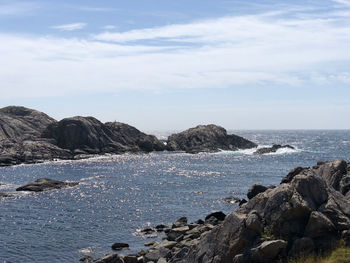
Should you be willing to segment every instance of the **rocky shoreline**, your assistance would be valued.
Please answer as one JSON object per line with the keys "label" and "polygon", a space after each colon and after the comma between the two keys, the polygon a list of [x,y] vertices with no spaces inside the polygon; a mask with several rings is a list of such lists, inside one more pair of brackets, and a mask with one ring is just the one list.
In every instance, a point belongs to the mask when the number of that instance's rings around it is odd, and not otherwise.
{"label": "rocky shoreline", "polygon": [[204,219],[188,224],[186,218],[181,218],[170,227],[164,229],[166,234],[161,243],[154,242],[148,250],[143,250],[136,254],[128,255],[111,254],[99,259],[85,258],[81,261],[97,263],[145,263],[149,262],[160,263],[194,263],[198,262],[233,263],[250,262],[254,263],[283,262],[301,256],[328,251],[335,247],[341,240],[350,246],[350,163],[341,160],[326,162],[318,162],[314,167],[297,167],[283,178],[280,185],[267,187],[256,185],[249,190],[248,197],[249,201],[241,204],[237,210],[227,216],[220,212],[211,213]]}
{"label": "rocky shoreline", "polygon": [[11,106],[0,109],[0,166],[7,166],[25,163],[27,164],[59,159],[64,160],[80,159],[96,155],[131,153],[147,153],[157,151],[182,151],[190,153],[209,152],[224,150],[232,150],[254,148],[258,146],[254,143],[236,135],[228,135],[224,128],[214,125],[201,125],[177,134],[170,135],[166,142],[159,141],[155,136],[146,134],[127,124],[116,122],[103,123],[93,117],[83,117],[79,116],[68,118],[58,121],[41,112],[23,107]]}

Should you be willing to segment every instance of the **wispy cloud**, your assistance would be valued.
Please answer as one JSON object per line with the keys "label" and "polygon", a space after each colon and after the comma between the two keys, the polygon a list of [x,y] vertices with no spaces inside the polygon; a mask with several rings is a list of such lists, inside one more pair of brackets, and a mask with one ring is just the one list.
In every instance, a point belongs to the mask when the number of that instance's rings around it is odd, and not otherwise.
{"label": "wispy cloud", "polygon": [[[77,94],[81,92],[114,92],[125,89],[145,89],[160,90],[195,88],[229,88],[259,86],[300,87],[307,88],[314,85],[347,85],[349,81],[350,51],[350,25],[347,17],[333,14],[331,18],[321,14],[297,16],[294,9],[284,16],[274,13],[225,17],[184,24],[142,29],[116,33],[105,33],[96,35],[89,39],[48,38],[0,35],[0,60],[9,62],[7,66],[0,71],[0,83],[6,83],[6,90],[2,91],[2,97],[25,96],[55,96],[65,94]],[[76,30],[84,27],[85,23],[57,26],[60,30]]]}
{"label": "wispy cloud", "polygon": [[88,24],[84,23],[74,23],[70,24],[65,24],[51,27],[54,29],[57,29],[63,31],[74,31],[83,29]]}
{"label": "wispy cloud", "polygon": [[350,1],[348,0],[332,0],[332,1],[343,5],[350,6]]}
{"label": "wispy cloud", "polygon": [[116,8],[102,7],[80,7],[79,9],[83,11],[96,12],[111,12],[118,11],[120,10]]}
{"label": "wispy cloud", "polygon": [[22,15],[29,15],[34,14],[32,13],[40,8],[40,7],[37,3],[28,1],[24,2],[14,1],[1,1],[0,4],[0,15],[2,16],[7,15],[5,16]]}

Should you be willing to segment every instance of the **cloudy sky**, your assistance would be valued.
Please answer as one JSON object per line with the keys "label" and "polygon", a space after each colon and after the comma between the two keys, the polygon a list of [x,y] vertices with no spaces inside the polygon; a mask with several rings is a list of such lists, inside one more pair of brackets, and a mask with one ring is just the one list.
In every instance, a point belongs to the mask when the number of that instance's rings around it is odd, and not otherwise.
{"label": "cloudy sky", "polygon": [[245,0],[117,0],[62,0],[58,1],[36,0],[0,0],[0,106],[21,105],[43,111],[57,119],[75,115],[94,116],[103,121],[121,121],[131,124],[144,131],[161,130],[179,130],[199,124],[216,123],[228,129],[349,129],[350,101],[350,0],[305,0],[301,1]]}

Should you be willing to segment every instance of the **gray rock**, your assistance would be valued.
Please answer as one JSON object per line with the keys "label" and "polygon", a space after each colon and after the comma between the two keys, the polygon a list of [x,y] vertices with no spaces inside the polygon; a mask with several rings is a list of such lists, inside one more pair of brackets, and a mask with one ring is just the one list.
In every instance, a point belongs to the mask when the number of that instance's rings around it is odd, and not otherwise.
{"label": "gray rock", "polygon": [[163,258],[167,259],[171,257],[171,253],[169,249],[162,247],[161,248],[154,250],[150,250],[144,257],[144,262],[146,263],[151,261],[156,262],[161,258]]}
{"label": "gray rock", "polygon": [[314,252],[315,247],[314,243],[312,239],[307,237],[303,237],[303,238],[296,239],[293,243],[292,247],[289,252],[289,256],[293,258],[298,258],[304,256],[306,256]]}
{"label": "gray rock", "polygon": [[335,234],[335,227],[333,223],[323,214],[321,212],[313,211],[310,216],[308,223],[305,230],[305,235],[314,238],[322,236],[330,235]]}
{"label": "gray rock", "polygon": [[264,154],[273,153],[277,152],[279,149],[284,149],[282,148],[289,149],[296,149],[292,146],[288,145],[283,145],[275,144],[271,147],[269,147],[261,148],[254,152],[253,154],[258,155]]}
{"label": "gray rock", "polygon": [[259,260],[255,260],[258,262],[270,262],[275,259],[282,253],[283,253],[287,246],[287,242],[283,240],[274,240],[270,241],[266,241],[264,242],[258,247],[259,255],[261,257]]}
{"label": "gray rock", "polygon": [[239,136],[235,135],[228,135],[226,130],[220,126],[212,125],[200,125],[198,126],[179,133],[169,136],[167,143],[167,149],[170,151],[184,151],[189,153],[208,152],[223,150],[229,150],[246,149],[253,148],[257,146],[256,144]]}
{"label": "gray rock", "polygon": [[110,254],[112,255],[108,255],[102,258],[98,259],[92,262],[95,263],[124,263],[123,259],[117,254]]}
{"label": "gray rock", "polygon": [[123,259],[124,263],[138,263],[138,257],[135,255],[126,255],[128,256],[124,256]]}
{"label": "gray rock", "polygon": [[258,184],[255,184],[251,186],[248,191],[247,195],[248,199],[252,199],[254,197],[258,194],[266,191],[268,188],[262,185]]}
{"label": "gray rock", "polygon": [[211,218],[213,217],[220,221],[223,221],[225,219],[226,215],[221,211],[217,211],[213,212],[206,216],[205,219],[206,221]]}
{"label": "gray rock", "polygon": [[176,221],[173,223],[172,228],[176,228],[185,226],[187,225],[187,221],[188,221],[186,217],[182,217],[180,218]]}
{"label": "gray rock", "polygon": [[79,184],[78,182],[64,182],[51,179],[47,178],[40,178],[40,179],[20,187],[15,190],[18,191],[27,191],[38,192],[56,189],[58,189],[75,186]]}
{"label": "gray rock", "polygon": [[125,243],[121,243],[117,242],[118,243],[115,243],[112,245],[112,249],[115,250],[122,250],[129,249],[129,244]]}

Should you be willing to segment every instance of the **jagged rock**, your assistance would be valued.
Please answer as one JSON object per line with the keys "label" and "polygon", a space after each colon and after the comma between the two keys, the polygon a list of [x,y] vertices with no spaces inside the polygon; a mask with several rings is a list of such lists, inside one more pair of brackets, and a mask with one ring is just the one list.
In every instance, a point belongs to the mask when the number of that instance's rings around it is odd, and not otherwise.
{"label": "jagged rock", "polygon": [[167,149],[170,151],[184,151],[189,153],[208,152],[216,151],[220,150],[228,150],[247,149],[257,147],[256,144],[239,136],[235,135],[228,135],[226,130],[220,126],[212,125],[200,125],[198,126],[179,133],[169,136],[167,143]]}
{"label": "jagged rock", "polygon": [[252,154],[258,155],[271,153],[275,153],[276,152],[280,149],[286,148],[287,149],[294,149],[292,150],[296,149],[292,146],[288,145],[282,145],[276,144],[271,147],[267,147],[258,149]]}
{"label": "jagged rock", "polygon": [[205,217],[205,220],[207,220],[212,217],[213,217],[219,220],[219,221],[223,221],[225,219],[226,215],[221,211],[216,211],[211,213]]}
{"label": "jagged rock", "polygon": [[20,187],[15,190],[18,191],[27,191],[38,192],[56,189],[58,189],[75,186],[79,184],[78,182],[65,182],[54,180],[47,178],[40,178],[40,179]]}
{"label": "jagged rock", "polygon": [[186,217],[182,217],[180,218],[176,221],[173,223],[172,228],[176,228],[186,226],[188,221]]}
{"label": "jagged rock", "polygon": [[110,254],[112,255],[108,255],[102,258],[98,259],[92,262],[95,263],[124,263],[123,259],[117,254]]}
{"label": "jagged rock", "polygon": [[184,256],[176,261],[184,263],[193,262],[223,262],[227,263],[238,262],[275,262],[281,259],[292,258],[304,253],[306,254],[319,251],[325,251],[342,238],[350,241],[350,201],[342,194],[340,181],[350,175],[349,170],[343,161],[320,163],[313,168],[302,168],[294,171],[285,182],[274,188],[270,188],[252,198],[248,202],[226,217],[222,224],[217,226],[200,238],[198,245],[194,244]]}
{"label": "jagged rock", "polygon": [[315,211],[313,211],[310,216],[308,223],[305,230],[305,235],[313,238],[322,236],[333,233],[335,229],[335,228],[333,223],[326,216],[319,212]]}
{"label": "jagged rock", "polygon": [[252,199],[254,197],[258,194],[266,191],[268,188],[262,185],[258,184],[254,184],[253,187],[252,185],[248,191],[247,195],[248,199]]}
{"label": "jagged rock", "polygon": [[260,216],[257,212],[258,211],[253,210],[247,215],[246,224],[247,229],[249,229],[257,233],[257,234],[261,234],[263,230],[263,225],[262,220]]}
{"label": "jagged rock", "polygon": [[144,257],[144,262],[146,263],[151,261],[156,262],[161,258],[163,258],[167,259],[171,257],[171,252],[169,249],[162,247],[156,250],[152,250],[147,253]]}
{"label": "jagged rock", "polygon": [[266,241],[261,244],[261,245],[254,249],[252,249],[252,261],[258,263],[268,263],[278,258],[279,255],[285,250],[287,246],[287,242],[283,240],[273,240],[271,241]]}
{"label": "jagged rock", "polygon": [[169,227],[165,225],[161,224],[156,226],[155,227],[156,231],[158,232],[162,232],[168,229],[169,229]]}

